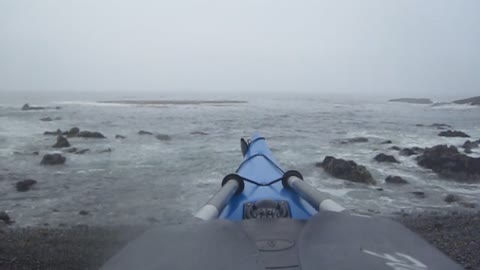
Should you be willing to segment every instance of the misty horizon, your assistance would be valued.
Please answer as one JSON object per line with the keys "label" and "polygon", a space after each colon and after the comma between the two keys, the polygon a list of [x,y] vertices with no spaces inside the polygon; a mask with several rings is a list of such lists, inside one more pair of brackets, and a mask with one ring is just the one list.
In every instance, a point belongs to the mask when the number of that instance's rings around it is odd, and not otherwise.
{"label": "misty horizon", "polygon": [[230,3],[212,1],[203,3],[187,0],[178,2],[143,2],[54,1],[43,2],[31,1],[3,1],[0,5],[0,91],[6,93],[52,93],[96,92],[122,94],[137,93],[234,96],[249,95],[260,92],[265,95],[338,96],[378,97],[384,99],[405,97],[428,98],[444,101],[478,95],[480,87],[480,62],[479,1],[411,1],[387,2],[374,0],[358,2],[352,1],[334,2],[245,1]]}

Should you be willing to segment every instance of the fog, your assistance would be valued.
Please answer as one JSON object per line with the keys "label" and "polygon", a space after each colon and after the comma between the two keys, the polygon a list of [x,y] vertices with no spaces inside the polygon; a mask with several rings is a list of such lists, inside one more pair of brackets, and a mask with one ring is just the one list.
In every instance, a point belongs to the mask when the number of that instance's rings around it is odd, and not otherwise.
{"label": "fog", "polygon": [[205,0],[161,1],[35,0],[0,0],[0,91],[55,91],[196,92],[250,93],[254,92],[344,94],[427,97],[465,97],[480,93],[480,1],[446,0],[419,1],[415,0],[389,1],[380,0],[306,1],[266,0],[223,1]]}

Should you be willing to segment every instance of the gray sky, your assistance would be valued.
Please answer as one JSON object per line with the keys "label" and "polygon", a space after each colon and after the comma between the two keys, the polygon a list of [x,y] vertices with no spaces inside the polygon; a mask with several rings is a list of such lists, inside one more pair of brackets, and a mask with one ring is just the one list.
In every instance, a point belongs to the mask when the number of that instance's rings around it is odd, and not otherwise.
{"label": "gray sky", "polygon": [[251,0],[233,1],[197,0],[153,1],[93,0],[0,0],[0,91],[80,90],[91,91],[257,91],[382,94],[393,96],[468,96],[480,94],[480,0],[345,0],[335,1]]}

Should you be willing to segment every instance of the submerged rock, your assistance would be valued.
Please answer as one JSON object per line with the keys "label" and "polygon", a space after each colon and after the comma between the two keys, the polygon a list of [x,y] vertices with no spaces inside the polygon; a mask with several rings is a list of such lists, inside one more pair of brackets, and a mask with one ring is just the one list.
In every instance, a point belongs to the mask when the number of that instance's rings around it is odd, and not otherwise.
{"label": "submerged rock", "polygon": [[341,144],[356,143],[364,143],[369,141],[368,138],[360,137],[354,137],[356,138],[351,138],[340,141]]}
{"label": "submerged rock", "polygon": [[199,131],[195,131],[190,133],[192,135],[201,135],[206,136],[204,135],[208,135],[210,134],[205,132]]}
{"label": "submerged rock", "polygon": [[47,108],[43,107],[39,107],[31,106],[27,103],[23,105],[21,109],[21,110],[25,111],[32,110],[43,110]]}
{"label": "submerged rock", "polygon": [[376,182],[373,178],[370,172],[364,166],[356,164],[354,161],[341,159],[337,159],[331,156],[326,156],[321,165],[325,171],[334,177],[355,182],[370,184],[376,184]]}
{"label": "submerged rock", "polygon": [[65,157],[60,154],[47,154],[45,155],[44,155],[40,164],[43,165],[60,165],[65,163],[66,159]]}
{"label": "submerged rock", "polygon": [[434,103],[429,99],[425,98],[399,98],[397,99],[392,99],[388,101],[391,102],[400,102],[404,103],[419,104],[430,104]]}
{"label": "submerged rock", "polygon": [[462,198],[460,196],[452,194],[448,194],[444,199],[444,201],[450,204],[456,202],[462,201]]}
{"label": "submerged rock", "polygon": [[452,126],[447,124],[441,123],[434,123],[430,125],[430,127],[443,128],[452,128]]}
{"label": "submerged rock", "polygon": [[389,149],[397,151],[400,151],[401,149],[401,148],[397,146],[393,146],[389,148]]}
{"label": "submerged rock", "polygon": [[101,150],[97,153],[108,153],[112,152],[112,149],[110,148],[106,148],[108,149]]}
{"label": "submerged rock", "polygon": [[125,139],[126,137],[121,135],[117,135],[119,134],[115,135],[115,139]]}
{"label": "submerged rock", "polygon": [[403,156],[410,156],[418,154],[413,150],[409,148],[405,148],[401,150],[400,150],[399,154]]}
{"label": "submerged rock", "polygon": [[21,181],[17,182],[15,186],[16,186],[16,190],[20,192],[24,192],[29,190],[31,189],[33,185],[37,183],[37,181],[32,179],[28,179]]}
{"label": "submerged rock", "polygon": [[407,181],[401,177],[399,176],[388,176],[385,180],[386,183],[395,184],[408,184],[408,181]]}
{"label": "submerged rock", "polygon": [[89,149],[81,149],[83,150],[79,150],[75,152],[75,154],[79,154],[80,155],[84,154],[89,151],[91,150]]}
{"label": "submerged rock", "polygon": [[170,139],[172,138],[168,135],[164,134],[159,134],[155,135],[155,138],[159,140],[166,141],[172,140]]}
{"label": "submerged rock", "polygon": [[75,147],[70,148],[66,149],[63,151],[66,153],[74,153],[78,151],[79,150]]}
{"label": "submerged rock", "polygon": [[395,163],[399,163],[399,162],[395,157],[391,155],[388,155],[381,153],[374,157],[374,159],[375,161],[380,162],[386,162]]}
{"label": "submerged rock", "polygon": [[49,122],[53,121],[53,119],[49,117],[44,117],[46,118],[41,118],[40,121]]}
{"label": "submerged rock", "polygon": [[142,130],[141,130],[137,133],[140,135],[153,135],[153,133],[148,131]]}
{"label": "submerged rock", "polygon": [[55,130],[57,131],[46,131],[42,134],[46,135],[57,136],[62,135],[62,131],[59,129]]}
{"label": "submerged rock", "polygon": [[455,131],[457,130],[451,131],[453,130],[449,130],[447,131],[443,131],[438,134],[438,136],[447,137],[465,137],[463,138],[471,137],[465,133],[461,131]]}
{"label": "submerged rock", "polygon": [[421,191],[414,191],[410,193],[414,194],[416,197],[421,198],[426,198],[426,196],[425,192]]}
{"label": "submerged rock", "polygon": [[57,138],[57,142],[51,147],[56,148],[66,148],[71,146],[68,140],[64,137],[60,135]]}
{"label": "submerged rock", "polygon": [[87,131],[80,131],[77,135],[77,137],[88,138],[94,138],[101,139],[106,138],[102,133],[94,131],[95,132]]}
{"label": "submerged rock", "polygon": [[390,140],[386,140],[382,142],[380,143],[382,144],[390,144],[394,143]]}
{"label": "submerged rock", "polygon": [[0,211],[0,221],[1,221],[6,224],[9,225],[13,223],[13,222],[8,214],[4,211]]}
{"label": "submerged rock", "polygon": [[431,148],[427,148],[421,156],[417,157],[417,163],[421,166],[432,170],[441,176],[454,179],[463,182],[467,182],[480,181],[480,158],[473,158],[459,152],[455,146],[438,145]]}
{"label": "submerged rock", "polygon": [[77,213],[80,215],[85,215],[83,216],[88,215],[89,215],[89,212],[85,210],[82,210]]}

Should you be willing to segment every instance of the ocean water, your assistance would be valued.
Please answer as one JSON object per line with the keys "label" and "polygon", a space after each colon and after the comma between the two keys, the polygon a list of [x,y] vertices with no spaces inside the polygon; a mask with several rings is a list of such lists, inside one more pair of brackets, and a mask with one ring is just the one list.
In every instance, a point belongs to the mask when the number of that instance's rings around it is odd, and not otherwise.
{"label": "ocean water", "polygon": [[[60,96],[56,94],[34,97],[23,94],[11,94],[0,100],[0,211],[7,211],[19,226],[73,224],[143,224],[152,222],[169,223],[180,222],[191,215],[217,191],[224,176],[235,171],[242,159],[239,140],[257,131],[267,138],[269,145],[284,169],[298,169],[306,179],[329,197],[349,208],[384,214],[431,209],[455,208],[442,200],[447,193],[459,194],[472,202],[480,203],[480,185],[459,183],[440,178],[430,171],[417,166],[414,157],[403,157],[380,142],[391,139],[394,145],[402,147],[427,147],[439,144],[461,145],[466,139],[438,137],[439,130],[431,127],[419,127],[415,124],[447,123],[469,134],[475,139],[480,139],[480,108],[467,106],[439,106],[390,103],[380,100],[362,100],[328,99],[316,97],[273,97],[240,98],[248,103],[235,104],[139,106],[135,105],[99,104],[98,100],[186,98],[179,96],[153,96],[134,94],[113,96],[86,94]],[[40,166],[41,155],[57,151],[51,147],[55,142],[55,137],[42,135],[45,130],[68,129],[75,126],[83,130],[99,131],[109,138],[101,140],[74,138],[70,139],[72,146],[92,150],[84,155],[66,154],[67,161],[64,166]],[[314,165],[328,155],[353,160],[367,167],[379,183],[375,186],[367,186],[333,178]],[[16,192],[15,181],[31,178],[39,181],[30,192]],[[393,154],[401,164],[382,164],[372,160],[377,153]],[[61,110],[20,111],[24,102],[45,106],[61,106]],[[411,183],[401,186],[384,184],[387,175],[400,175]],[[171,136],[171,141],[161,141],[152,136],[141,136],[137,134],[140,129]],[[369,143],[339,144],[338,140],[360,136],[368,137]],[[43,122],[38,119],[46,116],[63,118],[57,121]],[[411,191],[425,191],[426,199],[417,198]],[[14,154],[16,152],[27,153],[39,150],[40,156]],[[116,134],[127,136],[123,141],[115,139]],[[84,209],[90,213],[84,217],[77,213]],[[472,156],[480,156],[479,149],[474,149]],[[98,153],[111,147],[112,153]],[[209,135],[196,135],[191,132],[205,132]],[[220,97],[210,96],[201,99],[216,99]]]}

